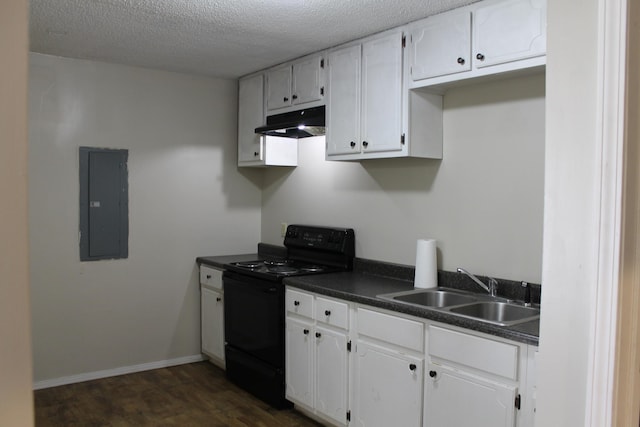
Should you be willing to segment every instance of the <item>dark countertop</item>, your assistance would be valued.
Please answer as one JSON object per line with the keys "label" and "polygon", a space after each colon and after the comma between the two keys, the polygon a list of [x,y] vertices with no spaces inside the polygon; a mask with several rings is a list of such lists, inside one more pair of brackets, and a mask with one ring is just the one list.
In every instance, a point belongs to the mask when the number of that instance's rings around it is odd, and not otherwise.
{"label": "dark countertop", "polygon": [[242,254],[223,256],[216,256],[200,257],[196,258],[196,263],[207,265],[219,269],[223,269],[224,264],[235,262],[246,262],[255,260],[262,259],[262,257],[256,253],[251,254]]}
{"label": "dark countertop", "polygon": [[539,331],[539,320],[523,323],[508,327],[489,324],[482,322],[463,318],[443,312],[381,299],[376,296],[381,294],[411,290],[413,289],[413,282],[389,278],[361,272],[354,271],[350,272],[291,277],[284,280],[285,284],[297,288],[345,300],[403,313],[476,331],[481,332],[527,344],[538,345]]}
{"label": "dark countertop", "polygon": [[[489,324],[482,322],[463,318],[443,312],[377,298],[379,294],[413,290],[413,270],[405,266],[357,259],[355,271],[349,272],[290,277],[284,279],[284,284],[308,291],[362,304],[398,312],[481,332],[527,344],[538,345],[539,337],[539,320],[523,323],[508,327]],[[257,253],[216,256],[198,257],[195,262],[223,270],[225,263],[249,261],[272,257],[286,257],[286,248],[260,243]],[[445,272],[439,272],[439,283],[447,283],[463,289],[465,288],[454,282],[461,276]],[[540,289],[538,284],[534,289],[535,298],[534,302],[539,302]],[[474,289],[475,285],[468,289]]]}

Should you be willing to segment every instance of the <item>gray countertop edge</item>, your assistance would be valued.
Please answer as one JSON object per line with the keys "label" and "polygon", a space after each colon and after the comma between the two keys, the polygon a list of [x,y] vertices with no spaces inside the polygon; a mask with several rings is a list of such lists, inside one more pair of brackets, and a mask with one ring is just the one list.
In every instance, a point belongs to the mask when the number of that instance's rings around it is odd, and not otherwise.
{"label": "gray countertop edge", "polygon": [[284,279],[284,284],[296,288],[352,302],[406,314],[421,318],[443,323],[523,343],[537,346],[539,342],[539,320],[519,324],[507,327],[490,324],[484,322],[463,318],[440,311],[399,303],[378,298],[379,294],[403,291],[413,289],[413,284],[406,281],[355,272],[306,276],[297,276]]}

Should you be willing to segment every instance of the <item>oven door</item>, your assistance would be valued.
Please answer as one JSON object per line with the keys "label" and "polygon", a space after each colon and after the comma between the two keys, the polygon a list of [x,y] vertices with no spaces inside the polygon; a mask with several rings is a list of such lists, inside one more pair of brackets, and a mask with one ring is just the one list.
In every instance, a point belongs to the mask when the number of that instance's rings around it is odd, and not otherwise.
{"label": "oven door", "polygon": [[282,283],[258,279],[240,274],[225,271],[223,278],[225,298],[225,340],[227,345],[244,352],[279,369],[284,366],[284,288]]}

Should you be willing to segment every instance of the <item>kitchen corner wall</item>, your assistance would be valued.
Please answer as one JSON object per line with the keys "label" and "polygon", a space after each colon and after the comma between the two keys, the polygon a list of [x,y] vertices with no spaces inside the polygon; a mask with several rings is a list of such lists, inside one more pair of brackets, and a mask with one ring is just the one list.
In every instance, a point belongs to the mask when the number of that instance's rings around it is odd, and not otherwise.
{"label": "kitchen corner wall", "polygon": [[[200,355],[198,274],[194,258],[201,256],[254,252],[260,239],[261,173],[236,169],[237,83],[230,80],[212,79],[117,65],[30,54],[29,171],[29,206],[30,260],[34,381],[39,382],[106,370]],[[79,217],[78,146],[129,149],[129,259],[79,262],[78,226]]]}
{"label": "kitchen corner wall", "polygon": [[358,257],[411,265],[415,264],[416,239],[425,237],[438,239],[438,267],[453,272],[458,265],[478,274],[540,283],[542,251],[545,118],[545,80],[543,74],[475,84],[449,89],[444,96],[444,152],[442,160],[412,159],[391,159],[356,162],[325,162],[324,157],[324,136],[299,140],[299,166],[294,169],[270,169],[266,171],[262,210],[262,241],[281,244],[280,223],[305,223],[351,227],[356,231],[356,253]]}

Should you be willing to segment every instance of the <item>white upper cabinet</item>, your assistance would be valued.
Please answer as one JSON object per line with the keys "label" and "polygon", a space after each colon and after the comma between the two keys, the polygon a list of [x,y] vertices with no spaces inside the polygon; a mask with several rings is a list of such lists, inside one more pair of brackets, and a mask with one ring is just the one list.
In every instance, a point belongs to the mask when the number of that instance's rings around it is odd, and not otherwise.
{"label": "white upper cabinet", "polygon": [[304,108],[302,107],[321,105],[324,97],[324,61],[323,56],[318,54],[266,71],[267,80],[266,103],[268,112],[280,112],[289,111],[288,107]]}
{"label": "white upper cabinet", "polygon": [[264,79],[262,73],[248,78],[240,79],[239,84],[238,133],[238,161],[239,165],[249,162],[261,162],[261,136],[255,133],[255,128],[264,124],[265,117],[263,105],[264,87]]}
{"label": "white upper cabinet", "polygon": [[[328,160],[355,160],[371,158],[400,157],[409,156],[413,154],[409,147],[403,120],[403,103],[407,98],[403,96],[403,31],[396,30],[371,37],[357,44],[352,44],[332,50],[328,55],[327,133],[326,137],[327,149],[326,156]],[[437,121],[441,118],[441,112],[436,111]]]}
{"label": "white upper cabinet", "polygon": [[404,46],[403,31],[393,30],[333,49],[328,54],[327,59],[326,160],[354,160],[396,157],[442,158],[442,96],[425,92],[410,91],[405,87],[404,68]]}
{"label": "white upper cabinet", "polygon": [[442,84],[466,79],[545,65],[546,41],[546,0],[486,0],[463,8],[430,17],[409,26],[409,71],[412,88]]}
{"label": "white upper cabinet", "polygon": [[292,103],[295,105],[305,104],[322,100],[324,96],[324,89],[323,85],[324,78],[323,74],[324,66],[324,58],[321,56],[313,56],[306,59],[294,63],[292,67]]}
{"label": "white upper cabinet", "polygon": [[413,80],[420,80],[443,75],[458,73],[471,70],[471,13],[468,9],[437,15],[424,21],[423,24],[411,31],[410,40],[410,47],[411,75]]}
{"label": "white upper cabinet", "polygon": [[353,46],[337,49],[328,54],[328,64],[327,78],[329,89],[327,100],[326,119],[327,127],[326,132],[327,154],[331,155],[360,153],[360,131],[361,75],[361,58],[362,46],[358,44]]}
{"label": "white upper cabinet", "polygon": [[362,149],[363,153],[383,152],[401,150],[404,143],[402,135],[401,110],[402,94],[402,32],[397,32],[386,37],[365,42],[362,46],[362,94],[361,129]]}
{"label": "white upper cabinet", "polygon": [[291,65],[287,65],[282,67],[277,68],[267,71],[267,94],[266,98],[267,102],[267,110],[270,111],[286,107],[292,105],[291,98],[292,74]]}
{"label": "white upper cabinet", "polygon": [[474,56],[478,68],[515,61],[532,57],[544,55],[546,51],[546,2],[542,0],[500,0],[480,4],[475,12],[474,39]]}
{"label": "white upper cabinet", "polygon": [[264,107],[264,77],[262,73],[239,80],[238,117],[238,167],[288,166],[297,166],[298,146],[296,139],[271,136],[263,136],[255,133],[255,128],[264,125],[265,120]]}

